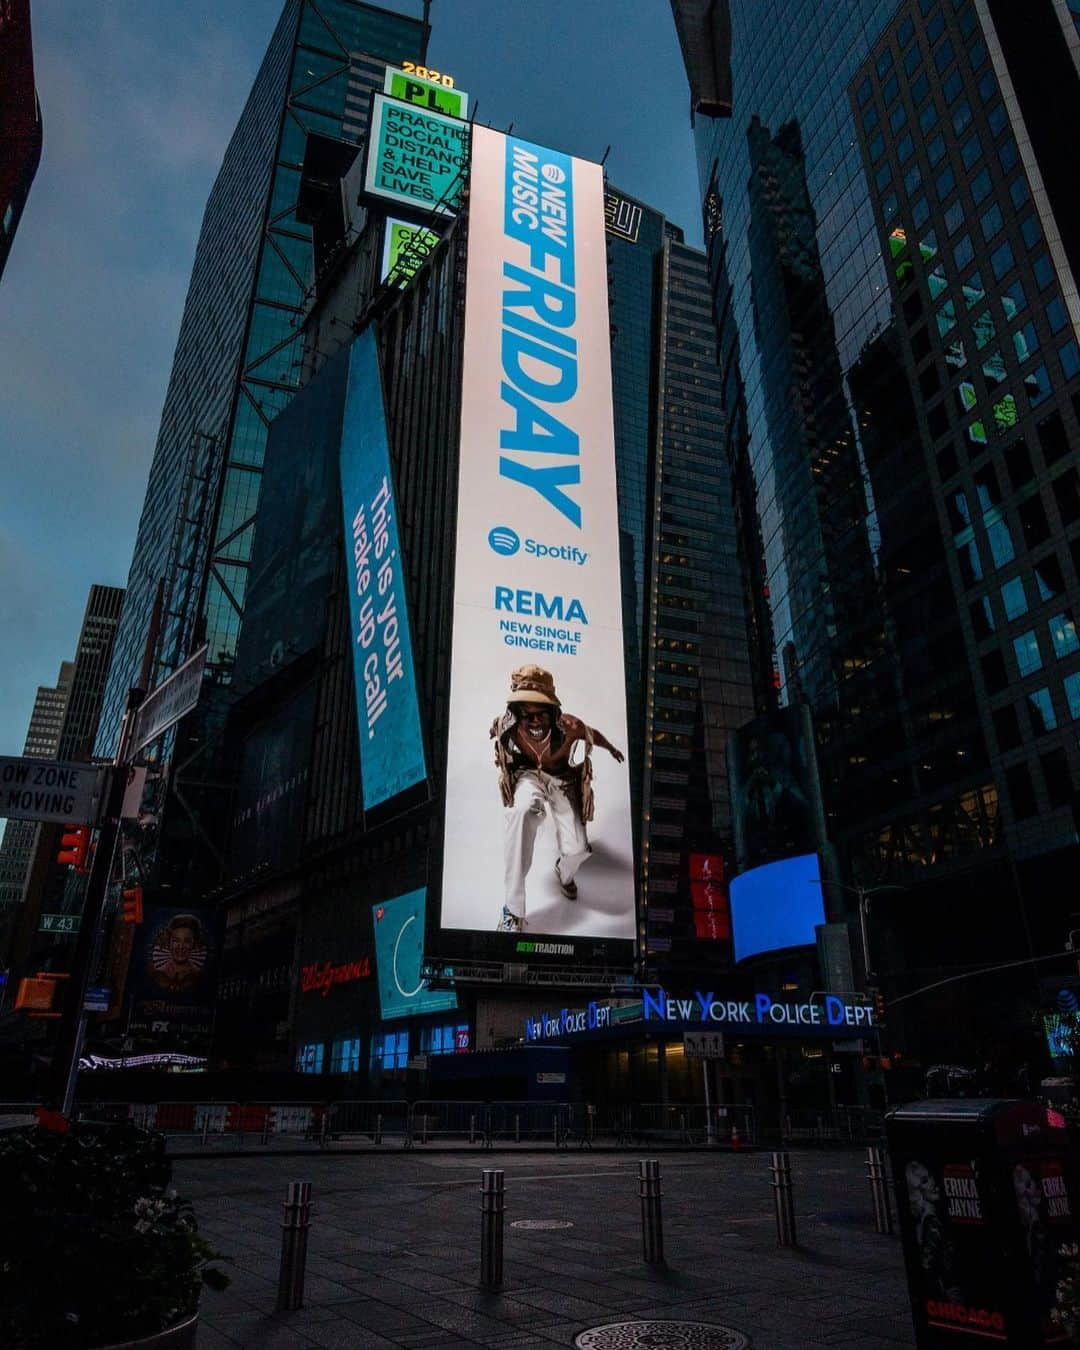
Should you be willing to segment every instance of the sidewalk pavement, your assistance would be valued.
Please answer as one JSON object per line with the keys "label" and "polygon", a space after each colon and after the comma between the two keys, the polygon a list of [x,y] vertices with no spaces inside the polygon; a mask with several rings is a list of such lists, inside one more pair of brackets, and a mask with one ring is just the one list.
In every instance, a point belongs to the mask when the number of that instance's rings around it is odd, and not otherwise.
{"label": "sidewalk pavement", "polygon": [[[382,1155],[240,1156],[176,1161],[175,1184],[194,1201],[202,1233],[231,1258],[232,1286],[222,1294],[204,1293],[198,1349],[331,1347],[335,1350],[508,1350],[571,1345],[583,1329],[623,1320],[656,1318],[716,1324],[743,1333],[754,1350],[893,1350],[914,1345],[899,1241],[875,1234],[862,1152],[792,1153],[799,1248],[777,1248],[767,1153],[665,1156],[661,1160],[666,1267],[657,1269],[642,1262],[636,1157],[541,1153],[438,1154],[415,1151]],[[311,1180],[314,1198],[304,1308],[290,1313],[274,1313],[285,1185],[290,1180]],[[479,1291],[480,1167],[502,1167],[506,1177],[505,1282],[499,1294]],[[514,1229],[518,1219],[557,1219],[574,1226],[551,1230]],[[661,1333],[652,1347],[704,1345]]]}

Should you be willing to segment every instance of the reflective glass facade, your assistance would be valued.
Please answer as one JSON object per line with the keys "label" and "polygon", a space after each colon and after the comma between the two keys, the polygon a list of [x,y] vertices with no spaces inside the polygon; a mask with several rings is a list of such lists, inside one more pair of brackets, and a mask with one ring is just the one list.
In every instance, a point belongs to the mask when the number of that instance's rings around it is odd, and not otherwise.
{"label": "reflective glass facade", "polygon": [[295,211],[308,132],[357,143],[366,131],[367,95],[386,65],[419,55],[423,26],[412,19],[350,0],[287,0],[207,203],[133,558],[128,593],[98,746],[106,754],[114,747],[127,688],[138,682],[156,594],[162,585],[162,627],[148,674],[154,685],[206,640],[211,678],[219,684],[230,683],[243,609],[267,428],[299,385],[301,353],[299,323],[313,282],[311,227],[300,223]]}
{"label": "reflective glass facade", "polygon": [[[949,950],[977,958],[1023,941],[1060,943],[1064,880],[1077,835],[1077,732],[1068,684],[1080,662],[1071,641],[1080,553],[1076,242],[1060,139],[1050,134],[1048,110],[1074,118],[1080,105],[1075,35],[1051,0],[1021,7],[991,0],[850,0],[838,5],[732,0],[734,110],[730,121],[699,116],[695,127],[716,313],[721,325],[728,449],[753,592],[750,605],[761,692],[813,706],[830,833],[849,879],[904,886],[881,937],[910,941],[909,964],[929,968]],[[833,912],[848,908],[839,894],[828,897]]]}

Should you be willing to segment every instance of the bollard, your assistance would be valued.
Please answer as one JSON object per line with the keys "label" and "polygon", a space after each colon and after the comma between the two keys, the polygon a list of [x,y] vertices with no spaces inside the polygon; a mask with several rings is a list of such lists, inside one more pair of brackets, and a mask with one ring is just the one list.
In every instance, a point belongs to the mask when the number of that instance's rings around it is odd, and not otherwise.
{"label": "bollard", "polygon": [[659,1160],[639,1160],[639,1188],[640,1192],[643,1252],[644,1259],[647,1263],[660,1265],[664,1264],[661,1182]]}
{"label": "bollard", "polygon": [[773,1151],[772,1156],[771,1169],[776,1219],[778,1245],[786,1247],[797,1245],[792,1185],[789,1154],[785,1151]]}
{"label": "bollard", "polygon": [[308,1235],[310,1223],[311,1182],[293,1182],[288,1184],[282,1224],[282,1243],[277,1302],[277,1311],[292,1311],[302,1307],[303,1301]]}
{"label": "bollard", "polygon": [[503,1281],[503,1234],[505,1201],[503,1169],[484,1169],[482,1173],[481,1194],[481,1255],[480,1288],[492,1290],[500,1288]]}
{"label": "bollard", "polygon": [[871,1197],[874,1215],[875,1229],[878,1234],[889,1235],[893,1234],[893,1219],[889,1199],[884,1159],[882,1151],[875,1147],[867,1147],[867,1175],[870,1183]]}
{"label": "bollard", "polygon": [[377,1112],[376,1119],[376,1126],[374,1140],[374,1144],[381,1144],[383,1131],[383,1115]]}
{"label": "bollard", "polygon": [[514,1133],[515,1143],[520,1143],[520,1114],[516,1113],[514,1119]]}

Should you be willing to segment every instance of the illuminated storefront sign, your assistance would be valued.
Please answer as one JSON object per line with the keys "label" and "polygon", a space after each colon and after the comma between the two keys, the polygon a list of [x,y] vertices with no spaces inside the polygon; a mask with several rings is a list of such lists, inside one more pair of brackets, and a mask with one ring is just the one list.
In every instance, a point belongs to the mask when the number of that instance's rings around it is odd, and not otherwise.
{"label": "illuminated storefront sign", "polygon": [[426,768],[416,686],[403,563],[399,542],[396,503],[375,334],[370,328],[357,338],[351,350],[341,447],[341,482],[348,567],[353,663],[363,799],[366,812],[426,779]]}
{"label": "illuminated storefront sign", "polygon": [[443,929],[518,932],[514,954],[566,956],[575,944],[543,943],[545,937],[633,940],[636,931],[624,676],[625,666],[614,449],[603,178],[601,167],[477,126],[472,150],[444,858],[441,919]]}
{"label": "illuminated storefront sign", "polygon": [[311,963],[302,967],[301,976],[301,993],[319,992],[325,999],[336,986],[370,978],[373,972],[370,955],[365,955],[355,960],[340,964],[329,961]]}
{"label": "illuminated storefront sign", "polygon": [[365,192],[422,211],[435,211],[448,216],[456,214],[464,184],[464,167],[468,157],[470,125],[457,118],[426,110],[381,94],[375,94],[364,186]]}
{"label": "illuminated storefront sign", "polygon": [[[870,1004],[852,1003],[831,994],[815,1001],[783,1001],[761,992],[747,998],[718,998],[714,993],[697,991],[690,996],[670,996],[663,989],[643,991],[642,1002],[627,1010],[649,1023],[658,1021],[675,1026],[721,1025],[729,1030],[753,1034],[772,1030],[809,1036],[837,1034],[850,1028],[868,1030],[873,1027],[873,1008]],[[556,1013],[542,1013],[525,1021],[526,1041],[562,1038],[611,1027],[622,1022],[622,1008],[606,1003],[592,1002],[584,1009],[563,1009]]]}
{"label": "illuminated storefront sign", "polygon": [[692,997],[670,997],[662,990],[643,992],[643,1019],[680,1023],[689,1022],[720,1023],[733,1028],[759,1026],[785,1026],[803,1028],[871,1027],[873,1023],[873,1008],[871,1004],[850,1003],[834,995],[826,995],[821,1002],[792,1002],[776,1000],[767,993],[756,993],[749,999],[719,999],[711,992],[695,992]]}

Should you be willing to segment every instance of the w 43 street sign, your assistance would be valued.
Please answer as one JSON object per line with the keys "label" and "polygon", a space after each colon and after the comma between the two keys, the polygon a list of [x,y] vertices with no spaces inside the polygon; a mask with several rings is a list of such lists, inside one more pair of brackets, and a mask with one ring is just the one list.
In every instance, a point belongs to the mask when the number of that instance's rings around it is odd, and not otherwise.
{"label": "w 43 street sign", "polygon": [[96,824],[106,786],[107,769],[87,764],[0,756],[0,818],[50,822],[60,824]]}

